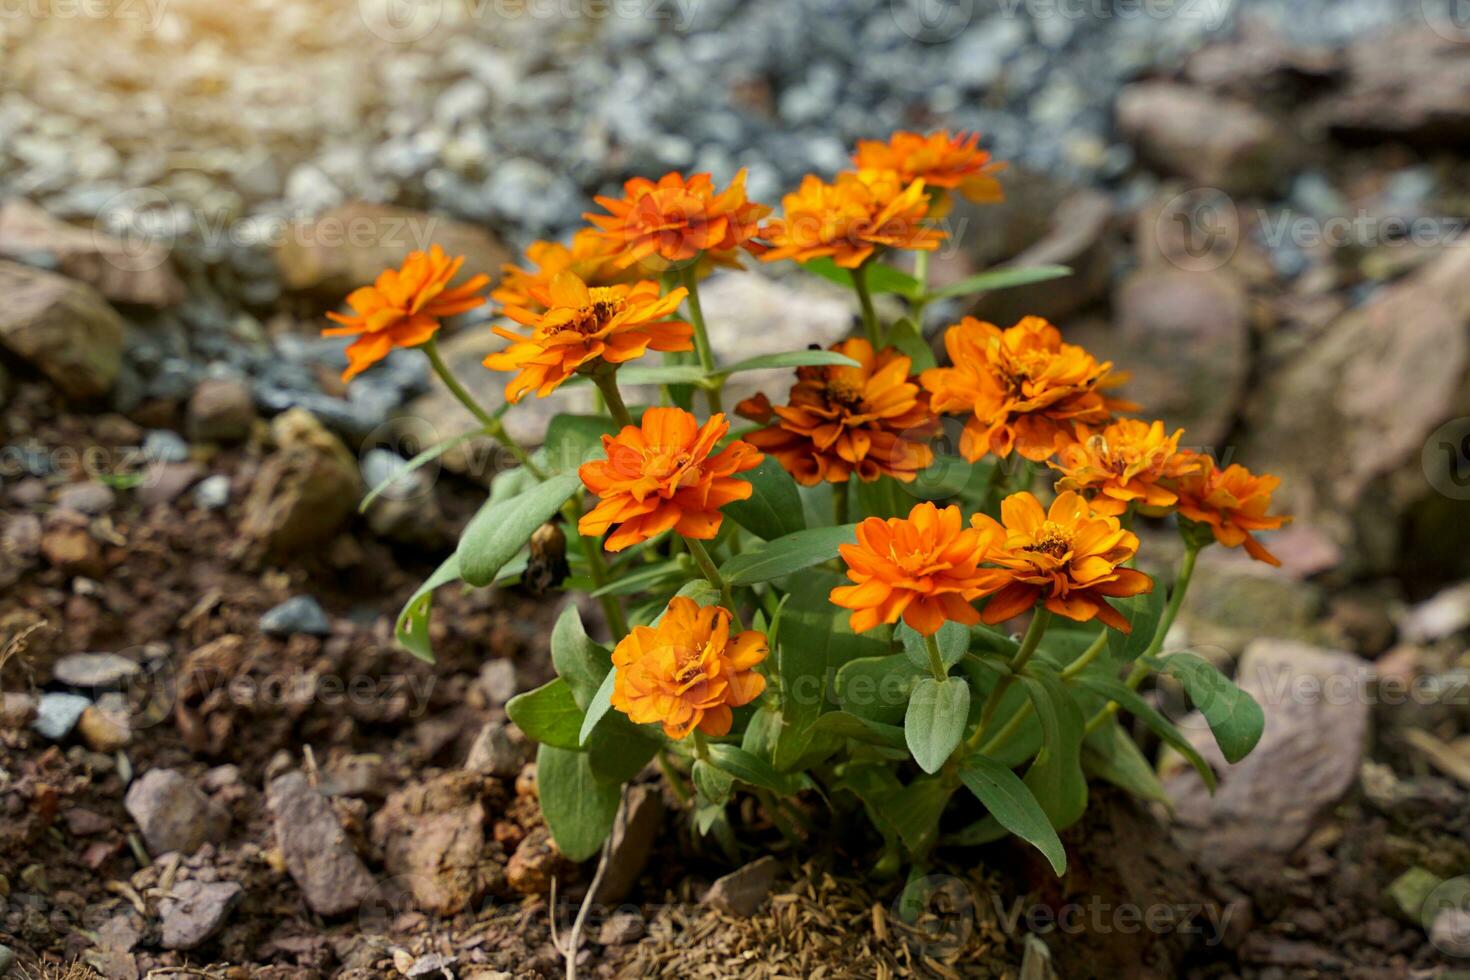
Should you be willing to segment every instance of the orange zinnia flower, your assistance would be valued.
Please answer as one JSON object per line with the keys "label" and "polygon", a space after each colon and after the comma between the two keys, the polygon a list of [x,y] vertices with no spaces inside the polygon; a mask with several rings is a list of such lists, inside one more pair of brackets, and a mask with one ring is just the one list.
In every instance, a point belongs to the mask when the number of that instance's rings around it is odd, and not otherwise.
{"label": "orange zinnia flower", "polygon": [[621,269],[614,263],[615,253],[603,236],[595,230],[583,228],[574,234],[570,247],[557,242],[537,241],[526,248],[526,256],[529,269],[509,264],[503,266],[503,279],[490,297],[504,306],[528,309],[545,309],[532,293],[545,295],[556,275],[564,271],[572,271],[590,287],[630,284],[639,278],[637,271]]}
{"label": "orange zinnia flower", "polygon": [[1280,561],[1255,539],[1250,532],[1277,529],[1290,520],[1286,515],[1268,515],[1272,494],[1280,484],[1280,478],[1270,475],[1255,475],[1239,464],[1233,464],[1222,470],[1209,455],[1188,452],[1188,458],[1198,464],[1193,473],[1184,476],[1175,484],[1178,495],[1177,512],[1186,519],[1208,526],[1215,540],[1227,547],[1243,546],[1252,558],[1279,567]]}
{"label": "orange zinnia flower", "polygon": [[979,134],[936,132],[926,135],[905,131],[896,131],[887,142],[871,140],[859,141],[852,159],[859,169],[894,170],[906,181],[921,179],[931,188],[954,189],[973,203],[994,203],[1003,200],[1003,192],[994,175],[1004,169],[1005,163],[991,162],[990,153],[979,148]]}
{"label": "orange zinnia flower", "polygon": [[1180,477],[1198,465],[1177,450],[1182,428],[1167,436],[1162,421],[1147,423],[1140,420],[1126,419],[1113,422],[1097,433],[1079,426],[1077,434],[1078,441],[1063,448],[1057,460],[1047,464],[1062,474],[1056,484],[1056,489],[1092,493],[1090,504],[1095,512],[1120,517],[1132,502],[1151,508],[1168,507],[1176,502],[1178,496],[1159,481]]}
{"label": "orange zinnia flower", "polygon": [[736,440],[711,457],[714,447],[730,428],[723,415],[718,413],[700,426],[694,416],[681,408],[648,408],[639,426],[626,426],[615,436],[601,437],[606,459],[588,462],[578,470],[585,486],[600,498],[599,504],[579,521],[579,532],[595,537],[618,525],[604,546],[613,553],[671,529],[685,538],[713,539],[722,523],[722,506],[751,496],[752,484],[733,477],[757,466],[765,457],[748,443]]}
{"label": "orange zinnia flower", "polygon": [[546,308],[544,312],[522,307],[507,307],[504,313],[533,331],[526,336],[498,326],[493,332],[513,342],[510,347],[483,359],[489,369],[519,372],[506,386],[506,399],[514,404],[533,390],[543,398],[574,374],[599,360],[615,365],[640,357],[649,349],[661,351],[691,351],[692,326],[684,322],[665,320],[678,306],[688,291],[679,287],[660,297],[660,286],[653,281],[589,288],[574,272],[564,271],[553,279],[548,289],[532,288],[531,297]]}
{"label": "orange zinnia flower", "polygon": [[951,506],[941,511],[928,501],[915,505],[907,518],[868,518],[857,526],[857,543],[838,547],[848,568],[847,575],[854,584],[832,589],[829,601],[853,611],[849,624],[856,633],[902,620],[924,636],[933,635],[947,620],[969,625],[979,622],[979,614],[969,602],[983,594],[986,582],[995,576],[978,566],[995,542],[995,535],[983,529],[965,528],[959,507]]}
{"label": "orange zinnia flower", "polygon": [[985,588],[995,592],[981,615],[988,625],[1002,622],[1030,609],[1039,599],[1052,612],[1083,623],[1095,618],[1125,633],[1132,631],[1129,622],[1106,601],[1106,597],[1124,597],[1152,591],[1153,583],[1147,575],[1122,565],[1136,553],[1139,542],[1135,534],[1121,528],[1118,518],[1092,512],[1081,495],[1068,491],[1059,494],[1047,512],[1029,492],[1014,493],[1001,502],[1002,524],[982,512],[972,516],[972,525],[1000,542],[985,556],[987,561],[997,566]]}
{"label": "orange zinnia flower", "polygon": [[845,482],[854,471],[866,483],[886,474],[907,483],[933,462],[933,452],[924,442],[939,432],[939,421],[928,408],[928,396],[909,376],[911,360],[891,346],[876,355],[868,340],[854,337],[830,348],[858,362],[858,366],[813,366],[797,368],[798,383],[790,390],[789,404],[773,408],[763,393],[737,405],[737,413],[764,424],[776,416],[776,424],[747,436],[751,444],[771,454],[803,485]]}
{"label": "orange zinnia flower", "polygon": [[704,734],[717,737],[729,733],[733,718],[731,708],[751,703],[765,688],[765,679],[752,669],[768,656],[768,641],[762,633],[750,629],[730,637],[732,614],[720,606],[701,607],[688,597],[674,596],[656,627],[637,626],[617,645],[611,656],[616,671],[610,704],[638,724],[660,722],[667,737],[681,741],[696,727]]}
{"label": "orange zinnia flower", "polygon": [[602,236],[618,254],[616,264],[624,269],[656,255],[667,263],[685,263],[703,253],[720,264],[735,264],[736,249],[756,247],[752,240],[760,220],[770,213],[770,207],[747,201],[745,193],[746,170],[742,169],[723,192],[716,193],[709,174],[701,173],[686,179],[676,172],[667,173],[655,183],[639,176],[625,182],[623,198],[599,196],[594,200],[610,214],[583,214],[601,229]]}
{"label": "orange zinnia flower", "polygon": [[478,294],[490,281],[483,273],[452,289],[447,286],[463,266],[464,257],[449,258],[437,244],[427,253],[416,251],[409,254],[400,268],[382,271],[373,285],[354,290],[346,299],[354,312],[348,316],[329,311],[328,318],[344,326],[323,329],[322,336],[361,336],[345,349],[350,364],[342,376],[344,383],[385,357],[396,347],[416,347],[430,340],[439,329],[442,318],[462,313],[482,305],[486,300]]}
{"label": "orange zinnia flower", "polygon": [[784,218],[768,221],[760,234],[774,246],[759,257],[765,262],[790,258],[800,262],[828,256],[841,268],[857,268],[880,248],[934,250],[945,237],[944,233],[923,223],[930,205],[923,180],[904,181],[890,169],[840,173],[831,185],[812,175],[805,176],[798,191],[783,197]]}
{"label": "orange zinnia flower", "polygon": [[1111,372],[1112,362],[1099,362],[1081,347],[1063,342],[1058,329],[1040,317],[1029,316],[1005,330],[968,316],[946,331],[945,344],[952,367],[926,370],[920,381],[932,395],[932,406],[941,413],[972,413],[960,440],[960,451],[966,459],[974,463],[988,453],[1007,458],[1014,449],[1027,459],[1042,462],[1075,439],[1076,426],[1108,423],[1114,410],[1132,410],[1132,404],[1106,398],[1101,391],[1124,380]]}

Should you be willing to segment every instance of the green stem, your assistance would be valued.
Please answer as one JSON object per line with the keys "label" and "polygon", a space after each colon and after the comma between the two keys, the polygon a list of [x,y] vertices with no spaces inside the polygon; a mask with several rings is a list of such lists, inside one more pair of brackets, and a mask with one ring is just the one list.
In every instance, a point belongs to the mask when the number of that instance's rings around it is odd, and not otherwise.
{"label": "green stem", "polygon": [[842,526],[848,523],[849,507],[849,486],[847,482],[832,484],[834,522],[836,526]]}
{"label": "green stem", "polygon": [[683,780],[673,768],[670,762],[666,751],[660,749],[656,755],[659,767],[666,781],[681,803],[685,804],[689,803],[692,797],[689,791],[684,785]]}
{"label": "green stem", "polygon": [[[981,755],[991,755],[1014,735],[1032,712],[1033,708],[1031,701],[1026,701],[998,732],[981,747]],[[1092,663],[1106,648],[1108,635],[1106,626],[1087,649],[1061,671],[1060,676],[1063,681],[1070,680]]]}
{"label": "green stem", "polygon": [[979,744],[983,732],[987,729],[1000,705],[1004,696],[1014,682],[1016,677],[1038,648],[1050,621],[1051,613],[1043,606],[1037,606],[1034,611],[1032,620],[1018,650],[1010,662],[1010,673],[1003,676],[992,690],[983,708],[979,722],[967,743],[970,750],[974,750]]}
{"label": "green stem", "polygon": [[911,303],[911,315],[922,336],[923,328],[923,312],[928,303],[927,288],[930,254],[927,250],[915,251],[913,275],[918,284],[917,295]]}
{"label": "green stem", "polygon": [[947,678],[948,672],[944,665],[935,633],[925,636],[926,649],[929,657],[929,666],[934,679],[942,684]]}
{"label": "green stem", "polygon": [[[1132,690],[1136,690],[1151,670],[1147,662],[1158,653],[1180,611],[1191,581],[1200,549],[1196,546],[1186,546],[1169,600],[1149,645],[1134,664],[1125,680],[1125,685]],[[1085,732],[1089,735],[1119,711],[1118,702],[1109,701],[1086,723]]]}
{"label": "green stem", "polygon": [[720,592],[723,606],[731,612],[734,623],[740,631],[744,630],[743,622],[734,604],[730,586],[722,577],[704,546],[697,538],[683,538],[705,579]]}
{"label": "green stem", "polygon": [[881,329],[867,281],[867,262],[850,271],[852,279],[861,306],[864,328],[868,339],[876,350],[882,349],[883,341]]}
{"label": "green stem", "polygon": [[436,374],[450,392],[482,425],[486,433],[504,446],[526,470],[538,479],[544,480],[547,476],[531,459],[528,453],[508,434],[502,422],[486,411],[460,383],[447,366],[438,350],[435,337],[418,346],[424,352]]}
{"label": "green stem", "polygon": [[602,396],[613,419],[622,427],[634,426],[633,420],[623,400],[617,385],[615,368],[604,364],[593,370],[590,376]]}
{"label": "green stem", "polygon": [[[609,582],[608,568],[601,551],[601,544],[598,539],[579,534],[595,590],[599,589]],[[606,594],[597,597],[615,641],[621,640],[629,631],[621,601],[618,597]],[[582,510],[579,497],[574,497],[564,506],[564,514],[574,529],[579,526]]]}
{"label": "green stem", "polygon": [[[680,272],[683,284],[686,289],[691,321],[694,328],[695,347],[702,370],[708,375],[713,375],[716,365],[698,293],[697,273],[698,259],[685,266]],[[713,378],[711,387],[704,388],[710,413],[722,413],[720,388],[723,379]]]}

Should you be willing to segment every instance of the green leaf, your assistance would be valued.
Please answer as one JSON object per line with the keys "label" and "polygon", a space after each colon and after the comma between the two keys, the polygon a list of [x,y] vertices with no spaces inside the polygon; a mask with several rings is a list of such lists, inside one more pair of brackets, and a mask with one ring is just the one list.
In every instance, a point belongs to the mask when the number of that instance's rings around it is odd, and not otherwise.
{"label": "green leaf", "polygon": [[584,716],[573,695],[571,688],[563,678],[557,678],[542,687],[513,697],[506,705],[507,715],[527,736],[540,743],[575,752],[581,747],[580,732]]}
{"label": "green leaf", "polygon": [[744,586],[780,578],[837,557],[839,545],[856,543],[855,523],[833,527],[814,528],[791,533],[752,548],[727,560],[720,570],[721,577],[732,586]]}
{"label": "green leaf", "polygon": [[826,734],[902,749],[906,749],[904,730],[899,726],[883,724],[845,711],[837,710],[824,713],[813,723],[810,730],[813,737]]}
{"label": "green leaf", "polygon": [[617,785],[600,781],[593,774],[589,758],[585,753],[569,751],[544,744],[538,750],[536,773],[539,800],[546,822],[559,850],[572,861],[580,862],[595,855],[612,829],[621,797],[620,789]]}
{"label": "green leaf", "polygon": [[806,366],[840,366],[859,367],[858,363],[852,359],[835,351],[816,349],[801,350],[758,356],[746,359],[712,373],[712,377],[726,376],[737,373],[768,369],[791,368]]}
{"label": "green leaf", "polygon": [[768,455],[758,467],[739,476],[753,485],[750,498],[726,504],[724,511],[743,528],[768,542],[806,529],[801,499],[794,481],[773,456]]}
{"label": "green leaf", "polygon": [[695,760],[692,769],[692,780],[696,788],[703,797],[711,803],[724,804],[729,798],[733,789],[734,777],[704,760]]}
{"label": "green leaf", "polygon": [[547,469],[553,473],[574,472],[587,461],[605,458],[601,436],[615,434],[619,427],[607,416],[560,414],[550,420],[541,452]]}
{"label": "green leaf", "polygon": [[483,429],[475,429],[443,441],[420,452],[400,466],[395,468],[392,474],[371,490],[362,500],[358,509],[358,513],[366,513],[371,505],[398,480],[429,463],[451,449],[471,439],[485,435]]}
{"label": "green leaf", "polygon": [[705,373],[698,364],[671,364],[642,367],[623,367],[618,370],[617,380],[620,385],[628,386],[679,385],[702,385],[705,381]]}
{"label": "green leaf", "polygon": [[629,595],[652,590],[657,586],[663,584],[671,584],[671,580],[686,581],[693,572],[693,566],[684,556],[642,567],[637,571],[619,575],[606,585],[591,592],[592,597]]}
{"label": "green leaf", "polygon": [[581,481],[575,472],[550,477],[547,481],[503,501],[491,500],[472,518],[459,542],[457,553],[463,578],[472,585],[483,586],[493,581],[502,567],[514,557],[537,529],[554,515],[569,498],[581,488]]}
{"label": "green leaf", "polygon": [[619,784],[631,780],[647,765],[661,745],[658,741],[645,735],[641,729],[619,713],[607,715],[586,742],[586,749],[594,776],[604,782]]}
{"label": "green leaf", "polygon": [[911,360],[910,374],[915,374],[936,367],[936,360],[932,349],[923,336],[919,326],[912,317],[903,317],[889,329],[888,342]]}
{"label": "green leaf", "polygon": [[552,662],[557,674],[567,682],[579,707],[585,711],[611,670],[610,651],[589,639],[585,631],[576,604],[569,603],[554,625],[550,640]]}
{"label": "green leaf", "polygon": [[772,757],[776,768],[787,771],[803,756],[811,741],[810,725],[820,716],[827,699],[827,685],[830,672],[863,653],[882,651],[886,646],[882,642],[853,634],[848,625],[849,611],[833,606],[827,598],[831,588],[841,580],[834,572],[821,570],[798,578],[783,603],[773,636],[779,682],[782,725]]}
{"label": "green leaf", "polygon": [[1020,678],[1041,724],[1043,737],[1042,752],[1028,770],[1025,780],[1055,828],[1064,829],[1076,821],[1085,809],[1087,797],[1086,779],[1080,764],[1080,753],[1084,732],[1084,721],[1081,709],[1066,686],[1057,675],[1033,663]]}
{"label": "green leaf", "polygon": [[1143,799],[1167,803],[1168,797],[1152,765],[1136,744],[1118,724],[1116,719],[1110,719],[1106,724],[1086,737],[1083,744],[1082,759],[1085,771],[1089,774],[1105,780]]}
{"label": "green leaf", "polygon": [[1174,748],[1192,764],[1212,793],[1216,787],[1216,777],[1211,767],[1184,735],[1163,715],[1132,689],[1114,678],[1082,675],[1075,679],[1078,686],[1094,692],[1110,700],[1116,701],[1121,707],[1141,720],[1164,742]]}
{"label": "green leaf", "polygon": [[911,692],[904,723],[906,742],[915,760],[924,771],[931,774],[938,772],[951,755],[963,736],[970,705],[970,688],[962,677],[949,677],[941,682],[932,677],[923,677],[916,682]]}
{"label": "green leaf", "polygon": [[1181,652],[1148,661],[1151,668],[1179,679],[1194,705],[1206,719],[1226,760],[1234,764],[1250,753],[1259,741],[1264,728],[1264,713],[1255,700],[1222,674],[1211,663],[1191,653]]}
{"label": "green leaf", "polygon": [[892,798],[891,805],[892,811],[891,818],[899,836],[912,856],[922,859],[937,841],[940,817],[954,790],[942,780],[931,777],[919,777]]}
{"label": "green leaf", "polygon": [[840,667],[835,678],[836,699],[843,709],[853,714],[882,723],[894,723],[904,717],[911,690],[918,678],[929,676],[927,670],[916,668],[902,653],[880,657],[865,657],[850,661]]}
{"label": "green leaf", "polygon": [[[943,666],[947,669],[951,668],[963,658],[968,650],[970,639],[968,628],[961,624],[947,620],[935,635]],[[906,655],[913,665],[925,671],[930,670],[927,640],[905,623],[900,623],[895,629],[896,637],[901,640]]]}
{"label": "green leaf", "polygon": [[1058,265],[1044,265],[1030,267],[994,269],[974,275],[951,285],[937,290],[928,295],[929,300],[962,296],[1020,286],[1046,281],[1070,275],[1072,271],[1069,267]]}
{"label": "green leaf", "polygon": [[1132,630],[1127,634],[1109,628],[1107,647],[1108,660],[1115,667],[1130,664],[1145,652],[1154,637],[1163,615],[1165,604],[1164,590],[1156,585],[1151,592],[1115,600],[1110,602],[1130,623]]}
{"label": "green leaf", "polygon": [[723,771],[746,783],[784,794],[796,792],[800,786],[799,778],[777,772],[767,761],[736,746],[716,743],[709,746],[710,760]]}
{"label": "green leaf", "polygon": [[[869,261],[866,269],[868,289],[874,295],[885,293],[895,293],[907,297],[917,296],[920,285],[915,278],[894,267],[878,262]],[[853,286],[852,270],[837,266],[832,259],[824,257],[801,263],[802,269],[849,289]]]}
{"label": "green leaf", "polygon": [[993,461],[970,463],[959,456],[937,456],[929,467],[918,473],[914,481],[904,486],[905,493],[920,500],[942,501],[953,500],[957,498],[978,497],[990,483],[990,473],[994,465]]}
{"label": "green leaf", "polygon": [[580,745],[585,745],[594,728],[612,711],[611,697],[615,687],[616,668],[612,666],[590,700],[580,728],[578,741]]}
{"label": "green leaf", "polygon": [[395,637],[398,643],[418,658],[430,663],[434,662],[429,633],[429,619],[432,603],[432,594],[438,587],[460,579],[458,554],[449,556],[414,593],[403,607],[395,623]]}
{"label": "green leaf", "polygon": [[960,780],[980,801],[1000,825],[1037,848],[1045,856],[1057,875],[1062,875],[1066,868],[1066,853],[1058,835],[1040,804],[1028,786],[1008,768],[986,757],[971,754],[959,770]]}

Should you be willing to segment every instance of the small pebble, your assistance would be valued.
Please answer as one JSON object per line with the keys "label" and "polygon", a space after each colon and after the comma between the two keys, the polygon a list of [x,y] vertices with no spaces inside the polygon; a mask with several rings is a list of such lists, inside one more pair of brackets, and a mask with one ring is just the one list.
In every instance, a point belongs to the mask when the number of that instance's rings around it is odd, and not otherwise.
{"label": "small pebble", "polygon": [[58,741],[69,735],[76,725],[82,714],[91,703],[88,698],[75,694],[50,692],[42,696],[37,707],[37,715],[31,726],[35,731],[49,740]]}
{"label": "small pebble", "polygon": [[182,463],[189,460],[190,450],[188,443],[175,432],[164,429],[156,429],[148,432],[143,441],[143,453],[150,460],[169,463]]}
{"label": "small pebble", "polygon": [[53,675],[56,680],[68,686],[91,689],[115,689],[140,672],[139,666],[131,660],[113,653],[83,653],[63,656],[53,666]]}
{"label": "small pebble", "polygon": [[215,474],[204,479],[194,489],[193,498],[195,505],[202,509],[213,511],[222,509],[228,504],[230,496],[230,485],[229,478],[222,474]]}
{"label": "small pebble", "polygon": [[262,632],[272,636],[283,637],[295,634],[305,634],[323,636],[330,634],[330,623],[320,604],[312,596],[295,596],[270,610],[260,617],[259,626]]}

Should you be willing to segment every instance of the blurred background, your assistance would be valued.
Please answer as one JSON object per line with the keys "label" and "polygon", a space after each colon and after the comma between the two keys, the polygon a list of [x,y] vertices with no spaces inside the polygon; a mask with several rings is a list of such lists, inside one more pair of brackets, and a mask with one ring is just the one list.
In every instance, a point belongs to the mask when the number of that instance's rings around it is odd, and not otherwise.
{"label": "blurred background", "polygon": [[[267,870],[257,853],[293,828],[264,824],[263,789],[314,745],[331,792],[376,870],[448,866],[442,843],[407,820],[431,785],[481,864],[432,878],[416,907],[449,916],[484,895],[543,895],[558,866],[533,803],[511,795],[525,746],[504,736],[504,700],[549,678],[544,640],[556,603],[509,590],[440,591],[434,629],[437,666],[412,661],[392,643],[392,619],[484,497],[482,485],[506,460],[467,442],[358,516],[360,497],[417,450],[469,428],[414,352],[400,352],[344,387],[342,341],[319,337],[325,311],[409,251],[437,242],[491,274],[537,238],[567,238],[599,195],[631,176],[709,170],[720,185],[746,167],[750,198],[774,205],[805,173],[843,170],[854,142],[904,129],[976,130],[1005,171],[1005,204],[956,208],[931,271],[938,285],[999,264],[1065,263],[1072,277],[927,310],[931,334],[968,312],[1005,325],[1034,312],[1133,376],[1125,394],[1222,458],[1282,477],[1275,508],[1296,518],[1267,541],[1282,569],[1209,548],[1180,623],[1181,641],[1219,663],[1360,683],[1367,669],[1416,693],[1398,701],[1308,702],[1264,689],[1269,739],[1211,801],[1191,773],[1166,774],[1180,838],[1209,842],[1198,861],[1234,875],[1222,903],[1248,910],[1219,958],[1275,977],[1299,969],[1384,976],[1470,952],[1470,911],[1443,928],[1417,918],[1425,894],[1441,881],[1467,881],[1470,582],[1470,2],[1462,0],[131,0],[0,0],[0,682],[1,883],[46,846],[50,891],[27,878],[15,892],[55,915],[59,881],[111,916],[122,899],[97,895],[100,872],[157,884],[123,841],[157,800],[121,801],[131,772],[174,771],[235,815],[235,829],[184,874],[241,882],[246,902],[209,949],[237,962],[375,962],[356,933],[329,952],[311,924],[280,938],[282,869]],[[783,264],[718,274],[703,291],[716,348],[744,355],[831,343],[853,327],[850,297]],[[504,381],[478,366],[496,341],[478,311],[444,334],[443,352],[483,402],[498,403]],[[0,942],[61,958],[87,945],[11,904],[0,901]],[[542,919],[521,921],[500,966],[560,970]],[[1084,954],[1140,977],[1144,954],[1168,976],[1182,956],[1111,936]],[[570,389],[510,414],[513,431],[534,441],[550,414],[579,406]],[[227,698],[220,683],[245,678],[267,694],[281,677],[309,680],[304,696]],[[1167,837],[1138,824],[1110,852],[1146,863]],[[1178,543],[1171,529],[1146,528],[1145,560],[1166,568]],[[56,796],[104,816],[55,835]],[[364,700],[328,704],[318,683],[366,678]],[[437,920],[422,918],[393,932],[419,956]],[[460,765],[505,783],[476,800]],[[172,960],[126,949],[117,973]],[[1098,879],[1138,880],[1100,851]],[[141,702],[103,711],[124,677]],[[671,890],[684,864],[652,871]]]}

